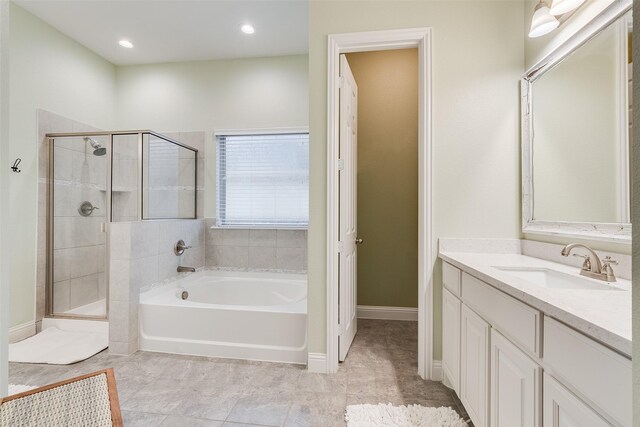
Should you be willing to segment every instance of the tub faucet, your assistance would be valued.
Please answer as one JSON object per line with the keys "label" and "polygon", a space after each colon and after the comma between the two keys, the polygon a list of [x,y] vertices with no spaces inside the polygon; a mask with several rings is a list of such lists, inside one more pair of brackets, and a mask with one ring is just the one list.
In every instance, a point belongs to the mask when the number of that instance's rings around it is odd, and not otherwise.
{"label": "tub faucet", "polygon": [[577,247],[585,249],[591,254],[589,255],[585,255],[573,254],[576,256],[584,258],[584,261],[580,273],[582,275],[592,278],[609,282],[615,282],[616,278],[611,265],[616,265],[619,263],[607,256],[604,261],[601,261],[597,254],[590,248],[582,244],[574,243],[566,246],[562,249],[561,254],[563,256],[568,257],[572,250]]}
{"label": "tub faucet", "polygon": [[194,272],[197,270],[193,267],[179,266],[177,268],[177,272]]}

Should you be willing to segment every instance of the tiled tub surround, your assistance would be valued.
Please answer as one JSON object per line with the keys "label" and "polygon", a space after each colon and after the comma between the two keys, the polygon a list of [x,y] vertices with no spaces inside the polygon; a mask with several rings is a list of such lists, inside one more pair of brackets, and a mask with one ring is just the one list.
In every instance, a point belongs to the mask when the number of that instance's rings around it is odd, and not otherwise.
{"label": "tiled tub surround", "polygon": [[[54,251],[54,283],[53,288],[54,312],[61,313],[94,303],[105,298],[105,234],[100,232],[100,223],[105,221],[105,207],[106,157],[96,157],[82,140],[69,139],[56,144],[55,156]],[[37,110],[38,130],[38,239],[36,290],[36,320],[38,327],[45,314],[46,295],[47,233],[47,208],[49,169],[49,150],[45,135],[54,132],[90,132],[98,129],[44,110]],[[79,216],[77,209],[83,200],[90,201],[99,208],[89,217]]]}
{"label": "tiled tub surround", "polygon": [[215,228],[215,219],[206,219],[206,258],[205,263],[207,267],[227,267],[251,270],[268,270],[305,272],[307,268],[307,230],[271,229],[241,229]]}
{"label": "tiled tub surround", "polygon": [[[494,266],[521,266],[549,268],[577,276],[582,263],[582,258],[559,256],[562,245],[526,241],[491,239],[440,239],[440,258],[463,270],[468,271],[476,277],[504,292],[612,348],[618,352],[630,357],[632,340],[631,327],[631,283],[624,278],[630,275],[630,257],[626,255],[596,251],[601,259],[608,255],[622,263],[614,268],[619,281],[613,285],[620,290],[552,289],[540,287],[496,269]],[[482,252],[487,243],[490,249],[498,252]],[[518,247],[517,241],[521,243],[521,251]],[[558,261],[565,261],[561,265]]]}
{"label": "tiled tub surround", "polygon": [[[178,265],[200,268],[204,267],[204,220],[159,220],[155,221],[123,222],[110,224],[110,273],[109,296],[110,351],[116,354],[130,354],[138,350],[138,314],[140,289],[176,276]],[[174,254],[174,245],[181,239],[192,248],[188,249],[180,257]]]}

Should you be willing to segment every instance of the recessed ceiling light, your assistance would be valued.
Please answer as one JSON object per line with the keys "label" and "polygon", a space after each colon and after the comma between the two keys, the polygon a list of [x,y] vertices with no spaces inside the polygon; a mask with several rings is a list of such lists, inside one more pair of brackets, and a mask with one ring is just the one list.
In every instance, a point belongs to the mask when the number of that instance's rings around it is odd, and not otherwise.
{"label": "recessed ceiling light", "polygon": [[134,47],[132,43],[129,41],[124,39],[119,41],[119,45],[125,48],[127,48],[129,49]]}
{"label": "recessed ceiling light", "polygon": [[256,31],[255,30],[253,26],[248,24],[245,24],[240,27],[241,31],[246,34],[252,34]]}

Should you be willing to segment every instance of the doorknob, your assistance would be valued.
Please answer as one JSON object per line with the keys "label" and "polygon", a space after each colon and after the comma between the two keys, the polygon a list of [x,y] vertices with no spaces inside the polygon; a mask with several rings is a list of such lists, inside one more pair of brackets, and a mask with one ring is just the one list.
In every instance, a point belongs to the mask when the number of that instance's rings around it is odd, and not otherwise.
{"label": "doorknob", "polygon": [[363,239],[361,238],[356,238],[355,242],[358,246],[359,245],[363,243]]}

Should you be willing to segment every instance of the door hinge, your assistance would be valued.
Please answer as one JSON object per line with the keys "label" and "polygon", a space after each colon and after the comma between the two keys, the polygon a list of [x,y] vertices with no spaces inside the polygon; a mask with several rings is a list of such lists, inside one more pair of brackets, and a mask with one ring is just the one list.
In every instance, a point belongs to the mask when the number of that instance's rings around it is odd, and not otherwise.
{"label": "door hinge", "polygon": [[340,159],[338,159],[338,170],[344,170],[344,160]]}

